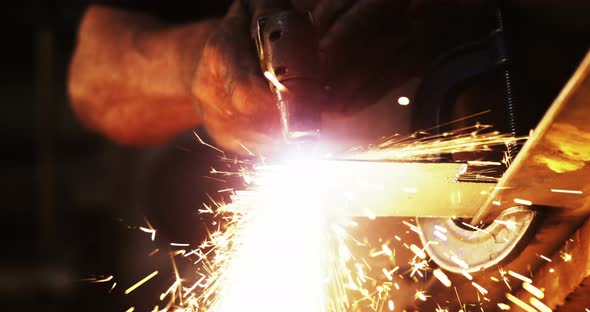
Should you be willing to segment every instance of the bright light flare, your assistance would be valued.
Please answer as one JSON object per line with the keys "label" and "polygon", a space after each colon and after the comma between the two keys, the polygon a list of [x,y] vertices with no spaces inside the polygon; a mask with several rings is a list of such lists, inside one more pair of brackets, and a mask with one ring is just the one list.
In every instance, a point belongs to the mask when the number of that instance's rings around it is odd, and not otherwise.
{"label": "bright light flare", "polygon": [[[258,311],[321,311],[324,304],[324,282],[326,277],[323,253],[325,246],[323,231],[327,227],[317,200],[314,196],[321,185],[316,184],[296,166],[286,166],[279,170],[271,168],[260,169],[265,171],[264,179],[254,178],[256,190],[239,194],[226,209],[237,209],[244,213],[244,219],[238,226],[231,241],[231,253],[219,256],[229,257],[216,281],[215,301],[209,310],[219,312],[242,310],[246,307],[254,307]],[[251,202],[245,201],[254,198]]]}

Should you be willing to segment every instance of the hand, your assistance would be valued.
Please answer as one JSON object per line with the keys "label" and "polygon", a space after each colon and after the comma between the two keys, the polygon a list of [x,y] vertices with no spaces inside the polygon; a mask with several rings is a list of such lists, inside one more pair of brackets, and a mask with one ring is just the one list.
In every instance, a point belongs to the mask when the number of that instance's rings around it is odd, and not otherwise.
{"label": "hand", "polygon": [[262,77],[256,51],[250,36],[250,28],[251,18],[247,10],[240,1],[235,1],[217,29],[212,33],[205,46],[195,72],[191,88],[198,102],[204,124],[210,134],[221,148],[244,153],[246,148],[256,153],[269,154],[279,148],[283,143],[278,110],[269,90],[268,82]]}
{"label": "hand", "polygon": [[291,8],[303,14],[310,12],[319,31],[321,70],[332,89],[334,99],[329,104],[330,110],[343,113],[356,111],[377,101],[388,91],[403,83],[426,68],[439,53],[473,37],[485,35],[489,29],[482,31],[482,13],[486,8],[484,1],[469,1],[467,6],[460,6],[457,0],[440,4],[436,1],[394,1],[388,0],[340,1],[322,0],[318,1],[302,0],[250,0],[248,9],[239,1],[235,2],[217,31],[212,34],[204,49],[192,86],[193,93],[199,102],[204,123],[219,145],[234,150],[241,149],[240,145],[263,152],[269,152],[280,147],[282,143],[278,112],[268,88],[267,82],[262,78],[253,43],[249,34],[250,26],[265,9],[272,5]]}

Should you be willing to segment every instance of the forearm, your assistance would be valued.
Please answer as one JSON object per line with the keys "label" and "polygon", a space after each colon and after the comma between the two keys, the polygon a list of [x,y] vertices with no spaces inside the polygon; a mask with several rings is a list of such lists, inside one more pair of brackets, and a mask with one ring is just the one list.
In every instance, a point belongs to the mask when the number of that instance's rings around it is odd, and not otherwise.
{"label": "forearm", "polygon": [[68,85],[72,106],[75,112],[86,126],[120,143],[129,144],[148,144],[160,142],[182,131],[199,123],[198,112],[190,93],[190,84],[193,72],[209,33],[216,25],[217,21],[209,20],[183,25],[170,26],[148,16],[110,8],[93,6],[86,12],[80,27],[77,47],[71,64]]}

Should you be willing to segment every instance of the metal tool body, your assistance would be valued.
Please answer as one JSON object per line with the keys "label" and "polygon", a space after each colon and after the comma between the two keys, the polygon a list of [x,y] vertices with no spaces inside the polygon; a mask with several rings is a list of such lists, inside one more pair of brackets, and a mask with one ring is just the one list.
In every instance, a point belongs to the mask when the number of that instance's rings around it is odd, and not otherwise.
{"label": "metal tool body", "polygon": [[318,139],[320,132],[321,107],[325,99],[325,93],[320,78],[318,58],[318,39],[311,18],[289,10],[274,10],[258,18],[256,26],[252,33],[255,40],[262,70],[265,75],[271,75],[271,79],[276,78],[275,82],[271,81],[269,84],[278,106],[284,137],[289,142],[313,141]]}

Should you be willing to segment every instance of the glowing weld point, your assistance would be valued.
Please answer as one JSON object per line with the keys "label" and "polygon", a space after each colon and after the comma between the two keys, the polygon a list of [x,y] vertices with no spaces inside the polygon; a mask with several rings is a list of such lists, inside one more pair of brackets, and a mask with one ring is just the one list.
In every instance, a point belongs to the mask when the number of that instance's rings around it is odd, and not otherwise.
{"label": "glowing weld point", "polygon": [[411,103],[410,102],[410,101],[408,97],[402,96],[403,97],[399,97],[397,101],[399,105],[405,106]]}
{"label": "glowing weld point", "polygon": [[529,283],[523,282],[522,287],[523,285],[523,288],[534,296],[540,299],[543,299],[544,297],[544,292],[540,289]]}
{"label": "glowing weld point", "polygon": [[542,302],[536,298],[530,298],[529,302],[536,308],[540,311],[543,312],[552,312],[553,310],[551,309],[546,305]]}
{"label": "glowing weld point", "polygon": [[270,71],[266,71],[265,70],[264,75],[279,91],[286,91],[287,89],[282,83],[278,81],[277,77],[272,73]]}
{"label": "glowing weld point", "polygon": [[528,200],[516,198],[514,200],[515,203],[524,205],[531,206],[532,204],[532,202]]}

